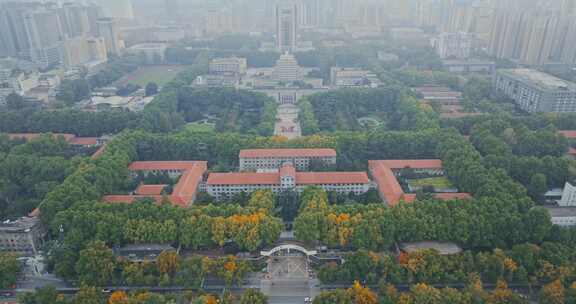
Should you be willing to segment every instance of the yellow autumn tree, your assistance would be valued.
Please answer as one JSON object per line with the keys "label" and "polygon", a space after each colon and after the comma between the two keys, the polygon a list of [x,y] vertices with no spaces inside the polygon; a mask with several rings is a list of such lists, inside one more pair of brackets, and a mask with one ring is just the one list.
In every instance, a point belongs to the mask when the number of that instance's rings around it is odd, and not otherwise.
{"label": "yellow autumn tree", "polygon": [[179,268],[180,264],[180,257],[176,251],[170,250],[168,251],[163,251],[157,258],[157,263],[158,271],[162,274],[167,274],[171,276],[177,272]]}
{"label": "yellow autumn tree", "polygon": [[352,287],[346,291],[347,295],[351,298],[354,304],[378,304],[378,299],[377,295],[368,288],[363,286],[357,281],[355,281]]}
{"label": "yellow autumn tree", "polygon": [[560,279],[558,279],[546,285],[541,289],[539,297],[540,303],[553,304],[561,304],[565,303],[565,289]]}
{"label": "yellow autumn tree", "polygon": [[128,304],[129,302],[129,298],[127,294],[123,291],[121,290],[117,290],[111,294],[108,300],[108,304]]}

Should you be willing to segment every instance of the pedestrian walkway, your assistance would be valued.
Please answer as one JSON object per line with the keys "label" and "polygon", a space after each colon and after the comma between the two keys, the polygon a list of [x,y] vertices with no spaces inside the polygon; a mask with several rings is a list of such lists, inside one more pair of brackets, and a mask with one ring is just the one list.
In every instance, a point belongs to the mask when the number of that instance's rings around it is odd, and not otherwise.
{"label": "pedestrian walkway", "polygon": [[300,123],[298,122],[299,109],[297,105],[289,104],[278,105],[275,127],[274,135],[279,136],[283,136],[289,139],[294,139],[302,136]]}

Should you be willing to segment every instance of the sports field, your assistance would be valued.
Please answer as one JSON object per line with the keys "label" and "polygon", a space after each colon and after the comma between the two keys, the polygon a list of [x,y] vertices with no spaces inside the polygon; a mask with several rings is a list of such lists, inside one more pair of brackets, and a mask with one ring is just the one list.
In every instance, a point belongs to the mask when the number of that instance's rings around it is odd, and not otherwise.
{"label": "sports field", "polygon": [[158,65],[160,66],[151,66],[141,67],[137,70],[133,72],[118,80],[116,84],[121,86],[125,85],[129,83],[139,85],[142,87],[151,82],[154,82],[160,86],[164,85],[170,81],[180,72],[185,69],[185,66]]}

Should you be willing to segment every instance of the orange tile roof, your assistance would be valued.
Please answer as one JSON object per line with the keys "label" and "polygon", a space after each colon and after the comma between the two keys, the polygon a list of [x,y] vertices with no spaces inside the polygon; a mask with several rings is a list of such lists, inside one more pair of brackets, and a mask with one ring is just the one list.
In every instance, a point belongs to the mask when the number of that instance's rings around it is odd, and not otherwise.
{"label": "orange tile roof", "polygon": [[[377,184],[380,194],[390,206],[395,206],[402,200],[408,202],[412,202],[416,200],[416,194],[405,194],[392,170],[393,169],[399,169],[408,167],[415,169],[438,169],[442,168],[442,160],[371,160],[369,163],[369,169],[373,178]],[[470,199],[471,195],[467,193],[437,193],[433,196],[440,200]]]}
{"label": "orange tile roof", "polygon": [[562,130],[557,132],[563,135],[567,138],[572,139],[576,139],[576,130]]}
{"label": "orange tile roof", "polygon": [[161,195],[163,190],[168,185],[145,185],[143,184],[138,187],[135,191],[136,195]]}
{"label": "orange tile roof", "polygon": [[248,149],[246,150],[241,150],[239,156],[241,158],[250,158],[273,157],[335,157],[337,152],[333,149]]}
{"label": "orange tile roof", "polygon": [[[15,139],[20,139],[28,141],[31,140],[35,139],[41,136],[44,133],[9,133],[8,135],[10,139],[14,140]],[[55,137],[59,137],[62,136],[68,142],[72,140],[76,136],[72,134],[58,133],[45,133],[47,134],[51,134]]]}
{"label": "orange tile roof", "polygon": [[568,154],[571,155],[576,156],[576,148],[569,148],[569,150]]}
{"label": "orange tile roof", "polygon": [[441,160],[435,159],[430,159],[428,160],[384,160],[378,161],[383,163],[387,167],[391,169],[416,168],[421,169],[439,169],[443,168],[443,164]]}
{"label": "orange tile roof", "polygon": [[138,199],[142,199],[149,198],[154,199],[157,203],[161,203],[163,197],[158,195],[153,196],[149,195],[107,195],[103,197],[103,201],[107,203],[126,203],[130,204],[137,200]]}
{"label": "orange tile roof", "polygon": [[171,196],[171,201],[176,204],[186,206],[190,204],[196,196],[198,189],[198,184],[202,181],[204,174],[208,169],[206,161],[195,161],[193,167],[185,172],[180,178],[178,182],[175,186]]}
{"label": "orange tile roof", "polygon": [[134,171],[157,170],[181,170],[183,171],[192,169],[195,165],[196,161],[137,161],[130,164],[129,170]]}
{"label": "orange tile roof", "polygon": [[75,137],[71,139],[70,138],[69,143],[72,145],[91,146],[93,146],[97,145],[98,138],[96,137]]}
{"label": "orange tile roof", "polygon": [[370,181],[366,172],[300,172],[296,174],[296,184],[299,185],[330,184],[368,184]]}
{"label": "orange tile roof", "polygon": [[279,173],[211,173],[208,178],[207,183],[209,185],[255,185],[260,184],[271,185],[280,184],[280,177]]}
{"label": "orange tile roof", "polygon": [[104,153],[107,147],[107,145],[105,144],[101,146],[91,157],[92,160],[96,159]]}
{"label": "orange tile roof", "polygon": [[[172,169],[185,171],[180,178],[172,193],[168,198],[172,204],[183,207],[187,207],[193,200],[197,193],[199,184],[202,180],[204,174],[207,170],[207,161],[169,161],[167,162],[135,162],[130,165],[130,170],[170,170]],[[142,185],[136,191],[138,195],[112,195],[104,196],[103,201],[111,203],[132,203],[135,199],[149,197],[155,199],[157,203],[161,202],[164,196],[158,194],[158,185]]]}
{"label": "orange tile roof", "polygon": [[[364,172],[295,172],[296,182],[297,185],[341,184],[366,184],[370,182],[368,175]],[[207,185],[256,185],[260,184],[269,185],[276,185],[280,184],[280,173],[211,173],[208,178]]]}

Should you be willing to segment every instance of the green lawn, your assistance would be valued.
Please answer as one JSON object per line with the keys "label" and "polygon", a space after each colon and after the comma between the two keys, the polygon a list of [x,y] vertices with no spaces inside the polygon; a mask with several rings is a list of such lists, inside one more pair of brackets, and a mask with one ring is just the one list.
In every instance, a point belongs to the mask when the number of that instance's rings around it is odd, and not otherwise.
{"label": "green lawn", "polygon": [[408,180],[409,185],[413,188],[420,188],[426,186],[432,186],[436,189],[445,189],[452,188],[454,187],[452,183],[445,177],[433,177],[431,178],[426,178],[420,179]]}
{"label": "green lawn", "polygon": [[125,85],[129,83],[139,85],[143,87],[150,82],[154,82],[160,86],[164,85],[170,81],[180,72],[185,69],[185,66],[145,66],[147,67],[142,67],[132,73],[127,75],[118,81],[117,84],[121,85]]}
{"label": "green lawn", "polygon": [[195,132],[209,132],[214,131],[215,127],[215,124],[209,123],[188,123],[187,125],[186,123],[185,129],[186,131]]}

